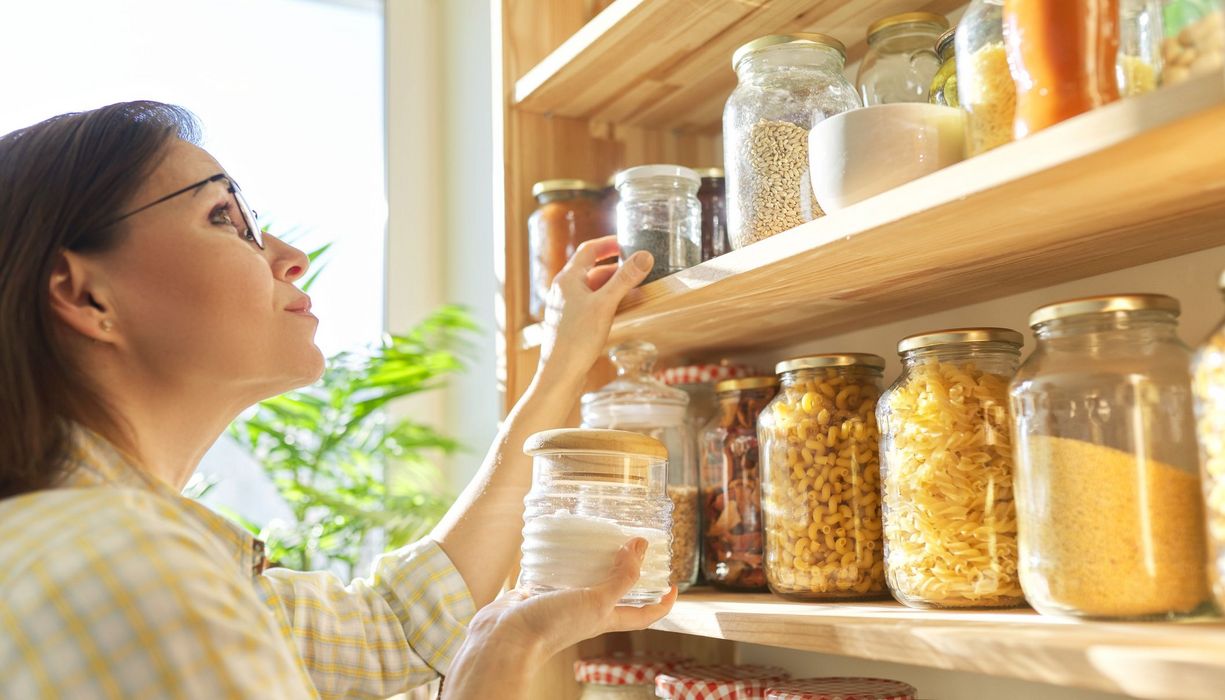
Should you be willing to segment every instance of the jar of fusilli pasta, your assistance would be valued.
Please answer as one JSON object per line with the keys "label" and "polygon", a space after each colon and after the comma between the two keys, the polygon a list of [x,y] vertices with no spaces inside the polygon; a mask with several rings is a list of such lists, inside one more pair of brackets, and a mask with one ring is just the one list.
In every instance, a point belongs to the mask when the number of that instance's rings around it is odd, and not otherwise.
{"label": "jar of fusilli pasta", "polygon": [[898,601],[913,607],[1003,607],[1019,605],[1024,601],[1018,575],[1017,526],[1012,482],[1013,462],[1008,384],[1017,368],[1023,336],[1014,330],[995,328],[970,328],[938,331],[904,338],[898,345],[904,371],[878,402],[877,414],[882,436],[881,455],[885,565],[888,586]]}
{"label": "jar of fusilli pasta", "polygon": [[880,511],[878,446],[879,436],[875,412],[885,360],[872,354],[839,354],[804,357],[781,363],[775,368],[781,379],[780,392],[758,417],[758,431],[761,454],[766,579],[771,590],[780,596],[797,599],[839,599],[879,597],[886,593]]}

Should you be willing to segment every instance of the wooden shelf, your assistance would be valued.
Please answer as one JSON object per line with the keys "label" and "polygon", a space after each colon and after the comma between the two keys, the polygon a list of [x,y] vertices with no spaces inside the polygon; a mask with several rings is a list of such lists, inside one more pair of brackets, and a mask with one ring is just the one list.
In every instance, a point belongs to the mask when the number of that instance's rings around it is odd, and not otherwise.
{"label": "wooden shelf", "polygon": [[767,34],[814,30],[835,36],[848,46],[848,63],[857,60],[866,49],[866,28],[871,22],[894,13],[919,10],[948,13],[966,4],[966,0],[844,0],[837,2],[813,2],[809,0],[756,0],[752,2],[730,2],[726,0],[617,0],[515,82],[511,99],[515,106],[531,112],[643,127],[679,129],[702,132],[718,131],[724,102],[737,82],[730,63],[733,52],[744,43]]}
{"label": "wooden shelf", "polygon": [[894,602],[842,603],[792,603],[766,594],[730,594],[698,589],[681,596],[671,613],[652,627],[658,630],[855,657],[1012,677],[1026,680],[1123,693],[1143,698],[1219,699],[1225,686],[1225,625],[1218,620],[1171,623],[1121,623],[1091,622],[1041,616],[1031,610],[993,611],[912,610]]}
{"label": "wooden shelf", "polygon": [[[613,344],[634,338],[651,340],[664,355],[694,355],[768,349],[964,305],[967,299],[979,302],[1225,244],[1225,78],[1214,75],[1111,105],[910,183],[823,218],[635,290],[620,309],[609,341]],[[521,334],[521,346],[530,348],[540,335],[529,328]]]}

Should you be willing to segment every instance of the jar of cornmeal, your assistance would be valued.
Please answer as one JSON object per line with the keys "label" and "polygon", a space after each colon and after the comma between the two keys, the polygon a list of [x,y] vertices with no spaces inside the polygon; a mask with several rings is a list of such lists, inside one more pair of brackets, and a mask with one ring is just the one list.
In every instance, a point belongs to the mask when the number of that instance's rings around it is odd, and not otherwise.
{"label": "jar of cornmeal", "polygon": [[669,590],[672,503],[666,493],[668,451],[658,440],[633,432],[592,429],[563,429],[536,433],[525,442],[524,452],[534,458],[532,487],[525,501],[522,560],[519,587],[532,593],[594,586],[607,579],[620,547],[635,537],[645,538],[648,543],[639,581],[619,603],[638,606],[658,603]]}

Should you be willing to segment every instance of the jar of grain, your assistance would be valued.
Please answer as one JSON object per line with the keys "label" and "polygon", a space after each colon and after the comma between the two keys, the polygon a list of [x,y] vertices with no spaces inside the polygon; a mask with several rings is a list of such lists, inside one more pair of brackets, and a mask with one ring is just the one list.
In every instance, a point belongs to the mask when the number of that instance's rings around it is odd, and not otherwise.
{"label": "jar of grain", "polygon": [[727,233],[726,202],[726,187],[725,174],[723,168],[704,168],[696,171],[701,178],[701,185],[697,194],[701,210],[701,260],[706,261],[727,253],[731,248]]}
{"label": "jar of grain", "polygon": [[667,450],[659,441],[633,432],[601,430],[567,429],[536,433],[525,442],[524,452],[533,457],[533,483],[525,502],[523,549],[519,587],[532,593],[594,586],[607,578],[620,548],[635,536],[649,541],[640,579],[619,603],[639,606],[658,603],[669,590],[669,547],[672,505],[666,493]]}
{"label": "jar of grain", "polygon": [[598,185],[581,180],[563,179],[542,181],[535,184],[532,191],[538,205],[529,218],[530,277],[529,310],[531,317],[537,321],[542,321],[549,289],[554,279],[582,242],[613,233],[607,227],[601,204],[602,191]]}
{"label": "jar of grain", "polygon": [[805,33],[767,36],[745,44],[734,53],[732,63],[739,82],[726,103],[723,115],[723,128],[728,200],[728,235],[734,250],[795,227],[823,215],[809,181],[808,132],[814,124],[830,116],[862,106],[855,88],[843,75],[845,48],[838,40],[825,35]]}
{"label": "jar of grain", "polygon": [[1161,71],[1161,45],[1163,34],[1161,0],[1119,0],[1120,5],[1119,50],[1116,69],[1117,78],[1121,95],[1125,97],[1146,93],[1156,89]]}
{"label": "jar of grain", "polygon": [[1168,618],[1192,613],[1208,598],[1204,526],[1189,372],[1190,350],[1177,338],[1178,301],[1165,295],[1128,294],[1072,300],[1038,308],[1029,319],[1037,339],[1036,351],[1024,362],[1010,386],[1016,448],[1016,489],[1021,581],[1027,600],[1042,613],[1102,618]]}
{"label": "jar of grain", "polygon": [[693,659],[676,654],[664,652],[643,652],[628,654],[615,654],[578,660],[574,664],[575,678],[581,685],[582,693],[579,700],[655,700],[655,682],[658,675],[674,671],[694,663]]}
{"label": "jar of grain", "polygon": [[949,28],[949,22],[943,15],[927,12],[908,12],[879,19],[869,26],[867,34],[868,51],[860,65],[856,84],[865,106],[904,102],[928,102],[931,83],[941,65],[941,61],[934,48],[942,33]]}
{"label": "jar of grain", "polygon": [[1163,68],[1162,83],[1168,85],[1178,84],[1196,76],[1219,72],[1225,61],[1225,0],[1166,0],[1163,4],[1163,38],[1161,51]]}
{"label": "jar of grain", "polygon": [[769,686],[789,678],[789,673],[781,668],[773,666],[718,664],[691,666],[658,675],[656,679],[656,696],[668,700],[706,700],[712,698],[723,698],[739,700],[764,700]]}
{"label": "jar of grain", "polygon": [[942,63],[933,79],[929,92],[929,103],[953,107],[959,107],[957,84],[955,42],[956,28],[951,28],[941,35],[936,44],[935,49]]}
{"label": "jar of grain", "polygon": [[959,104],[966,116],[965,129],[966,156],[971,157],[1012,141],[1016,101],[1016,91],[1007,60],[1004,43],[1003,16],[1004,0],[972,0],[955,31],[956,72]]}
{"label": "jar of grain", "polygon": [[758,417],[758,428],[762,466],[766,577],[772,592],[794,599],[840,599],[880,597],[886,593],[883,558],[876,408],[884,362],[882,357],[864,354],[814,355],[783,362],[776,367],[782,386],[777,396]]}
{"label": "jar of grain", "polygon": [[[1209,575],[1218,605],[1225,610],[1225,323],[1221,323],[1198,350],[1193,363],[1193,385],[1202,476],[1204,480],[1203,489],[1205,498],[1209,552]],[[1225,273],[1219,281],[1220,288],[1225,291]]]}
{"label": "jar of grain", "polygon": [[617,207],[617,234],[623,262],[642,249],[653,255],[655,265],[642,284],[651,282],[701,263],[701,214],[697,194],[701,180],[694,170],[675,165],[646,165],[620,171],[615,178],[619,196]]}
{"label": "jar of grain", "polygon": [[666,386],[651,375],[657,356],[656,348],[648,342],[632,341],[614,347],[608,355],[617,369],[617,378],[600,389],[583,395],[581,405],[583,427],[631,431],[653,437],[665,446],[668,458],[666,495],[673,504],[672,525],[671,574],[670,581],[683,591],[695,582],[698,573],[699,519],[699,499],[696,443],[687,421],[688,396],[685,392]]}
{"label": "jar of grain", "polygon": [[902,603],[918,608],[1001,607],[1020,605],[1024,600],[1018,576],[1017,526],[1013,489],[1012,419],[1008,407],[1008,384],[1016,370],[1023,338],[1017,331],[997,328],[969,328],[938,331],[904,338],[897,347],[903,363],[902,375],[881,397],[876,410],[882,436],[881,459],[885,564],[890,591]]}

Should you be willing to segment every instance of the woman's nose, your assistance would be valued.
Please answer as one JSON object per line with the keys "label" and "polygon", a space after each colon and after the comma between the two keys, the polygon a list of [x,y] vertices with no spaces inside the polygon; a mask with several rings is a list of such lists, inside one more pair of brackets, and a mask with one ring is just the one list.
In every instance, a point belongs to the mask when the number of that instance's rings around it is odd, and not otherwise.
{"label": "woman's nose", "polygon": [[268,242],[266,250],[271,258],[270,262],[274,276],[284,281],[292,283],[301,278],[309,268],[310,263],[307,253],[274,237],[266,235],[264,239]]}

